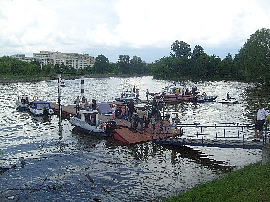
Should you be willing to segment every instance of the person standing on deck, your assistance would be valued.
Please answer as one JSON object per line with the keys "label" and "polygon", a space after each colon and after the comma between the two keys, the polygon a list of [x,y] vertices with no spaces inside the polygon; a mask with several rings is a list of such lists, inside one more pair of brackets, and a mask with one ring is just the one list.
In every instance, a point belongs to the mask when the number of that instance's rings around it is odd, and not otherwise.
{"label": "person standing on deck", "polygon": [[80,99],[78,95],[76,99],[74,102],[76,105],[75,109],[76,107],[76,115],[78,113],[79,109]]}
{"label": "person standing on deck", "polygon": [[135,112],[135,108],[133,98],[128,105],[129,119],[131,122],[131,118],[134,112]]}
{"label": "person standing on deck", "polygon": [[259,104],[259,108],[257,112],[257,116],[254,118],[255,124],[255,137],[257,141],[258,139],[258,138],[262,137],[263,126],[265,122],[266,117],[268,116],[268,112],[264,109],[262,104]]}
{"label": "person standing on deck", "polygon": [[115,114],[116,110],[116,104],[113,102],[111,109],[112,115],[112,119],[115,120],[116,118]]}
{"label": "person standing on deck", "polygon": [[149,98],[149,90],[147,89],[146,94],[147,102],[148,104]]}
{"label": "person standing on deck", "polygon": [[156,130],[155,126],[156,124],[156,120],[154,115],[153,114],[150,120],[150,121],[152,125],[152,134],[156,133],[155,132],[155,128]]}

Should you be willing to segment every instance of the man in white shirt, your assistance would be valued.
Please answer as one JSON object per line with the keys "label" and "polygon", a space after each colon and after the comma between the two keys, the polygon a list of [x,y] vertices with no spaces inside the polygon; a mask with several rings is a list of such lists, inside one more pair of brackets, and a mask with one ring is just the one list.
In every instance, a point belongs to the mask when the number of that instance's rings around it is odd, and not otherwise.
{"label": "man in white shirt", "polygon": [[265,122],[265,120],[268,114],[268,112],[264,109],[262,103],[261,105],[260,103],[259,108],[257,112],[257,117],[256,115],[254,122],[255,120],[255,138],[258,138],[262,137],[263,126]]}

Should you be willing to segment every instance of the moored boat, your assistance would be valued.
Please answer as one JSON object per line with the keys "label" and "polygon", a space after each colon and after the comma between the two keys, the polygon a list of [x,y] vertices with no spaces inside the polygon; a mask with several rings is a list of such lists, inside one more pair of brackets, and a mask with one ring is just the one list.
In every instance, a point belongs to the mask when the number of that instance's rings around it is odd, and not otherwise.
{"label": "moored boat", "polygon": [[124,102],[126,103],[132,101],[130,100],[135,100],[139,98],[137,96],[136,98],[136,93],[128,91],[126,91],[122,93],[120,97],[115,98],[116,101],[120,102]]}
{"label": "moored boat", "polygon": [[31,102],[30,96],[26,95],[22,95],[18,96],[18,97],[16,101],[16,105],[18,110],[22,111],[29,110],[29,105]]}
{"label": "moored boat", "polygon": [[211,102],[215,102],[217,97],[218,96],[199,96],[198,98],[197,96],[197,101],[198,103]]}
{"label": "moored boat", "polygon": [[65,87],[66,86],[65,81],[66,80],[61,80],[60,85],[61,87]]}
{"label": "moored boat", "polygon": [[117,127],[115,121],[113,121],[103,122],[103,121],[99,119],[99,114],[98,110],[80,110],[79,112],[78,110],[78,115],[70,118],[70,123],[77,129],[85,133],[93,135],[105,137],[110,136],[112,136],[114,129]]}
{"label": "moored boat", "polygon": [[49,102],[45,101],[34,101],[30,103],[29,108],[30,111],[33,115],[38,116],[49,115],[53,115],[54,113],[53,109],[51,107]]}
{"label": "moored boat", "polygon": [[232,98],[228,99],[223,99],[217,102],[224,104],[234,104],[238,103],[238,100],[235,98]]}

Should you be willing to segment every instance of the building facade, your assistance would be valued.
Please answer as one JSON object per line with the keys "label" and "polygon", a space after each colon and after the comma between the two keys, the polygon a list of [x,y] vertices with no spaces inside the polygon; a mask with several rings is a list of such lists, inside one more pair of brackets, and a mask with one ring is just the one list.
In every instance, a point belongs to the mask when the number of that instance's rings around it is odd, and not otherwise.
{"label": "building facade", "polygon": [[87,67],[88,66],[93,66],[95,62],[95,57],[93,57],[89,56],[89,54],[69,53],[54,52],[48,51],[40,51],[40,53],[33,53],[33,58],[38,61],[41,65],[45,65],[49,64],[54,65],[59,64],[57,65],[62,65],[62,64],[69,67],[72,67],[78,70],[79,69],[83,69]]}

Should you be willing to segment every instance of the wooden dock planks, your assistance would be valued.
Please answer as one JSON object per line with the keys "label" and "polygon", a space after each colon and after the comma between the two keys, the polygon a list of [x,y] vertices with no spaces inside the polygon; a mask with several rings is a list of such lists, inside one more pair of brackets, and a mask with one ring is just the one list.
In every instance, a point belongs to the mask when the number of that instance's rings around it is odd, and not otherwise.
{"label": "wooden dock planks", "polygon": [[[180,129],[176,130],[169,125],[171,124],[167,121],[164,121],[163,124],[163,128],[162,126],[161,128],[159,123],[156,124],[156,129],[153,135],[152,132],[151,124],[149,124],[149,127],[151,128],[145,128],[144,132],[141,134],[140,135],[139,129],[135,132],[129,128],[127,127],[121,127],[115,130],[114,138],[122,142],[129,144],[133,144],[137,143],[150,141],[154,139],[163,139],[167,137],[173,137],[179,135],[181,131],[179,130]],[[138,128],[140,127],[140,125],[139,124]]]}

